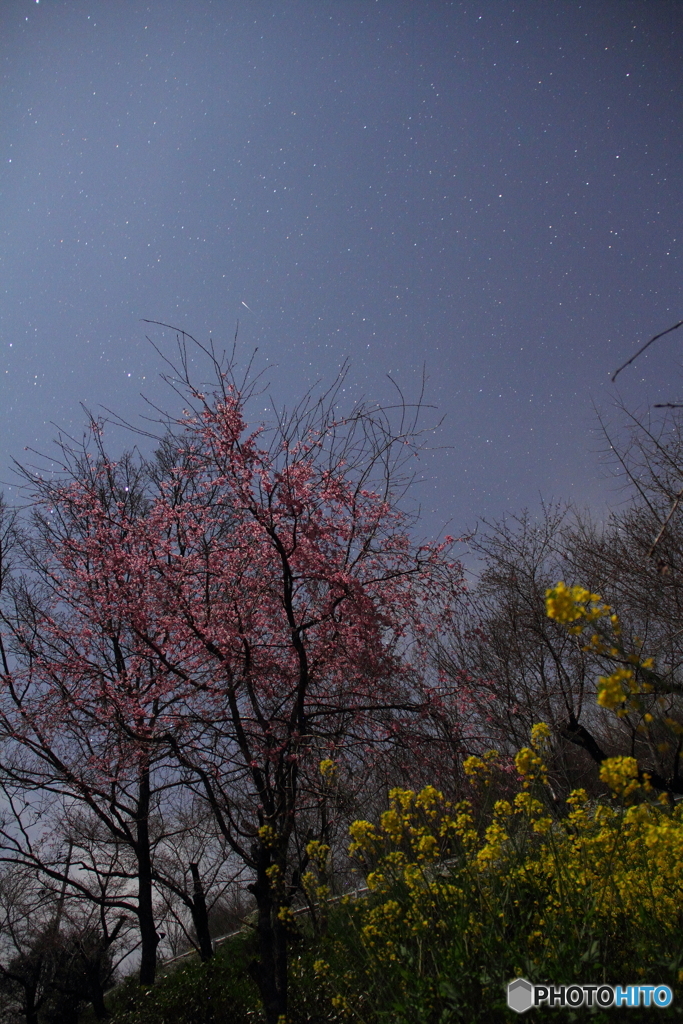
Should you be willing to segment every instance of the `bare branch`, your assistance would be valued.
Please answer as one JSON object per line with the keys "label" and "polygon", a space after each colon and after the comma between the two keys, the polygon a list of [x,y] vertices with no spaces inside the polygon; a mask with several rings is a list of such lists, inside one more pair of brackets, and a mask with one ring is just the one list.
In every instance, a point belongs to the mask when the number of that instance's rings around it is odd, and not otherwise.
{"label": "bare branch", "polygon": [[648,341],[631,357],[616,370],[611,379],[613,383],[614,383],[619,373],[633,362],[654,342],[665,335],[677,329],[683,325],[683,319],[667,329],[655,335]]}

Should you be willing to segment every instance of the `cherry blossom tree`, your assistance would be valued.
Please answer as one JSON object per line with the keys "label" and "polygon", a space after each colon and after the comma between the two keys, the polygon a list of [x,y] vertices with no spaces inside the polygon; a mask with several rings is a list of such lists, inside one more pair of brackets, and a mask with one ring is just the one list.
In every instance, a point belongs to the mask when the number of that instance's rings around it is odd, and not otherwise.
{"label": "cherry blossom tree", "polygon": [[[446,696],[425,685],[408,654],[447,620],[461,584],[443,545],[413,543],[411,516],[401,510],[407,465],[420,445],[415,421],[402,401],[394,411],[359,404],[345,417],[337,411],[338,388],[317,400],[310,396],[271,428],[248,426],[248,402],[256,393],[209,353],[216,379],[209,389],[192,384],[186,352],[170,378],[188,406],[180,418],[165,417],[156,460],[112,459],[104,450],[100,424],[92,421],[89,441],[76,453],[65,446],[62,478],[31,478],[36,511],[32,571],[41,579],[41,593],[16,612],[11,620],[16,667],[5,665],[4,700],[13,704],[13,733],[17,742],[75,716],[102,745],[80,742],[61,756],[69,787],[77,792],[85,763],[103,780],[117,777],[122,749],[139,786],[137,801],[150,800],[149,779],[154,771],[161,787],[182,781],[206,801],[227,844],[253,874],[249,888],[256,900],[259,957],[252,966],[269,1024],[287,1014],[287,945],[294,926],[290,905],[300,883],[302,842],[298,823],[319,788],[319,762],[343,763],[362,772],[372,755],[403,744],[406,751],[435,738],[428,725],[433,707]],[[135,811],[130,818],[143,828],[145,816]],[[152,868],[140,872],[151,882]]]}
{"label": "cherry blossom tree", "polygon": [[[5,531],[2,614],[5,627],[0,646],[3,670],[0,691],[1,772],[6,801],[0,838],[7,858],[41,865],[44,873],[55,877],[50,857],[36,856],[36,839],[52,836],[57,817],[77,847],[81,843],[77,824],[85,813],[100,828],[90,856],[80,860],[80,872],[94,882],[93,901],[100,901],[99,880],[117,875],[122,886],[107,903],[136,916],[140,934],[140,982],[154,983],[159,936],[155,920],[155,881],[163,885],[164,871],[155,879],[155,852],[163,842],[171,804],[184,786],[177,764],[161,741],[176,694],[165,682],[165,672],[131,630],[127,618],[109,597],[113,580],[95,544],[95,531],[103,522],[83,515],[78,493],[97,485],[100,515],[113,522],[145,515],[142,489],[143,469],[124,457],[116,467],[95,465],[85,457],[75,462],[63,446],[65,478],[61,494],[37,480],[39,500],[34,504],[29,527],[16,532],[14,549],[10,554],[10,523]],[[126,537],[119,532],[110,536],[110,546],[125,550]],[[173,818],[169,830],[178,832]]]}

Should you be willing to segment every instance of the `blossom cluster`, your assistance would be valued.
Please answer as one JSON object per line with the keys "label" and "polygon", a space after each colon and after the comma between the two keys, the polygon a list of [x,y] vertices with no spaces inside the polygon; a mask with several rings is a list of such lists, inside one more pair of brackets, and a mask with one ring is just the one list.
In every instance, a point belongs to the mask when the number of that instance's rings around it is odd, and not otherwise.
{"label": "blossom cluster", "polygon": [[[611,791],[609,799],[591,800],[583,789],[571,791],[562,815],[553,811],[543,754],[550,734],[543,722],[533,729],[530,745],[517,754],[518,784],[508,799],[497,799],[482,820],[473,799],[452,803],[432,785],[420,791],[394,789],[380,822],[358,821],[351,826],[351,853],[364,866],[371,897],[354,906],[362,946],[378,970],[389,971],[400,991],[408,965],[421,976],[420,1000],[437,1007],[443,984],[438,965],[440,943],[453,968],[466,974],[472,963],[485,963],[493,947],[515,952],[519,974],[549,960],[562,948],[575,948],[577,961],[595,959],[596,943],[615,970],[634,968],[632,944],[638,945],[638,970],[646,968],[654,934],[660,943],[675,945],[683,890],[683,809],[654,799],[649,783],[632,757],[614,757],[602,762],[601,778]],[[488,778],[501,760],[494,754],[468,761],[468,772],[475,781]],[[354,1019],[353,996],[346,992],[347,1016]]]}
{"label": "blossom cluster", "polygon": [[546,593],[546,606],[548,616],[559,623],[571,626],[571,632],[580,633],[587,624],[598,620],[610,614],[611,610],[609,606],[602,603],[601,597],[580,586],[567,587],[564,582],[560,581]]}
{"label": "blossom cluster", "polygon": [[594,630],[583,650],[594,653],[614,665],[612,671],[598,677],[597,702],[599,706],[614,711],[619,718],[634,713],[642,715],[642,725],[648,725],[653,718],[642,702],[642,695],[653,693],[654,659],[641,657],[637,637],[635,644],[636,650],[627,651],[624,645],[619,617],[599,596],[578,585],[569,587],[561,581],[546,591],[546,611],[549,618],[566,627],[571,634],[581,635],[590,624]]}

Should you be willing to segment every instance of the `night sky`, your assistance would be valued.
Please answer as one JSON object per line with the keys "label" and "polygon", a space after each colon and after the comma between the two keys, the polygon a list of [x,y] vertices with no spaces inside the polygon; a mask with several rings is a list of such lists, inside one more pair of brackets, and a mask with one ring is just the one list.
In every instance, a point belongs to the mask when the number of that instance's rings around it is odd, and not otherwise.
{"label": "night sky", "polygon": [[[648,337],[683,317],[680,289],[683,191],[683,5],[677,0],[482,0],[478,3],[414,0],[0,0],[0,380],[0,477],[11,485],[10,458],[26,459],[25,447],[47,451],[58,427],[80,435],[84,419],[79,403],[134,418],[145,409],[140,393],[170,405],[159,382],[160,358],[146,340],[145,318],[176,324],[203,340],[229,347],[239,318],[238,357],[271,364],[274,401],[292,403],[315,381],[329,382],[347,357],[351,363],[344,398],[392,399],[387,373],[414,399],[425,364],[432,421],[444,416],[414,493],[424,508],[423,533],[460,532],[476,521],[562,497],[599,509],[624,499],[599,453],[605,446],[596,430],[598,412],[618,427],[615,397],[642,409],[655,401],[683,399],[683,331],[665,337],[611,385],[609,375]],[[173,336],[156,332],[153,339],[170,353]]]}

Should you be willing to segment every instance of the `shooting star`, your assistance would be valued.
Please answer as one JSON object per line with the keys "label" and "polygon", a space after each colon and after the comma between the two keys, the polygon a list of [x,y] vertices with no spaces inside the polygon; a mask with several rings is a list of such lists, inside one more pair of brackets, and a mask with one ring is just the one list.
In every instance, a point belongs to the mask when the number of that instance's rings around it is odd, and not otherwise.
{"label": "shooting star", "polygon": [[253,310],[251,310],[249,306],[243,301],[241,303],[248,311],[252,312],[253,315],[256,315]]}

